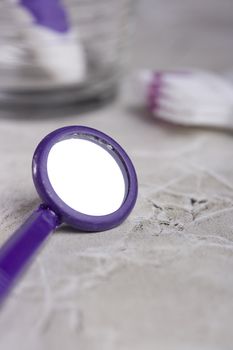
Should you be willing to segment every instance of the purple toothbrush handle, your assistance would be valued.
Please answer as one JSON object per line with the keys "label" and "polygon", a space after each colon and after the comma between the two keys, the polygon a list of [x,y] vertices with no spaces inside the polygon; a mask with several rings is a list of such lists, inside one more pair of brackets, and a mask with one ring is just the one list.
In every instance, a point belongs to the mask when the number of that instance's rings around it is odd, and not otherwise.
{"label": "purple toothbrush handle", "polygon": [[19,0],[19,4],[25,7],[31,14],[34,18],[36,24],[50,29],[61,33],[65,33],[69,31],[70,26],[65,6],[61,0]]}
{"label": "purple toothbrush handle", "polygon": [[58,217],[54,212],[42,205],[26,220],[26,221],[8,240],[0,249],[0,303],[8,293],[17,278],[26,266],[34,254],[49,235],[60,223]]}

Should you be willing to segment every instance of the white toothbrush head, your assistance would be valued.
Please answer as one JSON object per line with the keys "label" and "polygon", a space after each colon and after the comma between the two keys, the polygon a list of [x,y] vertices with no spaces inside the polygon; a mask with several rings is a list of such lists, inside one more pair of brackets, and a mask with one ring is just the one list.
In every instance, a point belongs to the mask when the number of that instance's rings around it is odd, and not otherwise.
{"label": "white toothbrush head", "polygon": [[[155,72],[151,74],[151,78],[144,94],[147,104],[155,117],[168,121],[185,125],[200,125],[225,127],[229,125],[233,128],[233,85],[226,80],[216,75],[206,72],[192,70],[188,71],[167,71]],[[144,88],[144,81],[140,79],[140,74],[138,74],[137,84]]]}
{"label": "white toothbrush head", "polygon": [[34,26],[26,33],[29,46],[33,49],[35,60],[47,73],[54,82],[64,84],[78,84],[84,81],[86,76],[86,62],[84,50],[76,34],[70,31],[67,33],[58,33],[43,27],[38,26]]}
{"label": "white toothbrush head", "polygon": [[227,81],[216,75],[200,71],[189,71],[181,73],[165,73],[160,75],[159,87],[155,97],[154,114],[161,118],[175,122],[190,125],[200,125],[221,126],[226,124],[232,118],[233,106],[233,86]]}

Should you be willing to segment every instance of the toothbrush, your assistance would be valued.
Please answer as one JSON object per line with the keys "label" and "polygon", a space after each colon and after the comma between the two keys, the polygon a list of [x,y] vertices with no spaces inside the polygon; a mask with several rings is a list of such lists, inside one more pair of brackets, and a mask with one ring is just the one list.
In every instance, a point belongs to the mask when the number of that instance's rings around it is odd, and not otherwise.
{"label": "toothbrush", "polygon": [[27,21],[27,25],[25,25],[24,35],[26,38],[28,45],[32,50],[39,66],[47,72],[52,80],[57,83],[67,84],[74,83],[80,83],[85,80],[86,72],[86,62],[83,47],[77,37],[77,33],[73,31],[69,23],[68,16],[65,7],[60,0],[18,0],[17,7],[18,14]]}
{"label": "toothbrush", "polygon": [[143,70],[131,79],[131,93],[140,105],[147,106],[155,117],[171,122],[185,125],[208,126],[214,127],[233,128],[233,85],[225,79],[212,73],[197,70],[153,72],[149,70]]}

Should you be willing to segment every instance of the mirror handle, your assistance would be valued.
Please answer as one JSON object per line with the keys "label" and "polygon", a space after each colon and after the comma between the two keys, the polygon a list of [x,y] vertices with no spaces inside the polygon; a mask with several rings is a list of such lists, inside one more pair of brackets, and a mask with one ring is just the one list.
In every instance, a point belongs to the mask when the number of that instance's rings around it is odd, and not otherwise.
{"label": "mirror handle", "polygon": [[34,211],[21,227],[15,231],[15,232],[0,249],[0,304],[8,293],[18,277],[23,271],[34,254],[45,240],[61,223],[58,216],[54,212],[44,205],[41,205],[38,209]]}

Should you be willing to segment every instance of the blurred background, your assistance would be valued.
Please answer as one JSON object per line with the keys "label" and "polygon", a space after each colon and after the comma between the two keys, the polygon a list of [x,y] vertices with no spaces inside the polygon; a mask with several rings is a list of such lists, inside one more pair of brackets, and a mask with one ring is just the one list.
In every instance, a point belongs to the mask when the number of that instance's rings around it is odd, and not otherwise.
{"label": "blurred background", "polygon": [[[132,62],[135,66],[167,69],[174,68],[197,68],[224,71],[232,68],[232,61],[231,57],[232,47],[231,39],[232,27],[232,1],[224,0],[220,2],[214,0],[196,1],[189,0],[185,1],[178,0],[170,1],[169,0],[161,1],[146,0],[138,2],[137,11],[137,18],[136,33],[134,43],[134,48],[135,52]],[[143,50],[137,50],[137,47],[143,47]]]}
{"label": "blurred background", "polygon": [[96,98],[106,98],[114,94],[116,87],[122,79],[122,71],[133,70],[140,68],[150,68],[154,70],[169,69],[187,69],[196,68],[220,71],[231,70],[231,57],[232,1],[223,0],[221,4],[214,0],[196,1],[157,1],[147,0],[143,1],[123,0],[118,1],[104,0],[99,2],[80,0],[66,0],[62,2],[52,0],[49,6],[45,1],[40,2],[25,0],[15,1],[2,0],[0,5],[1,47],[0,71],[1,75],[0,90],[2,103],[9,104],[36,104],[41,105],[54,103],[64,104]]}

